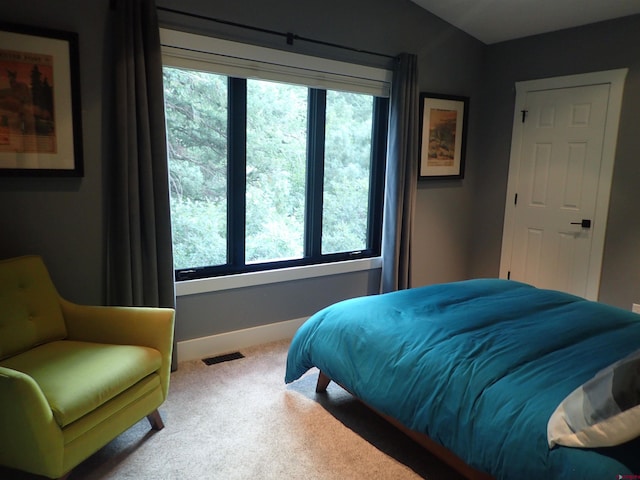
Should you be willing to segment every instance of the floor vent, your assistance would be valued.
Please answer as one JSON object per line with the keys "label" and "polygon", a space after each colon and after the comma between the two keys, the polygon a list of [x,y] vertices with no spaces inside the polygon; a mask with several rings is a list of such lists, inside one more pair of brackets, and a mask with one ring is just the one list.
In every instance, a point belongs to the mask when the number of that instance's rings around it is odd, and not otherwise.
{"label": "floor vent", "polygon": [[202,360],[206,365],[212,365],[224,362],[245,358],[244,355],[239,352],[235,352],[227,354],[206,358]]}

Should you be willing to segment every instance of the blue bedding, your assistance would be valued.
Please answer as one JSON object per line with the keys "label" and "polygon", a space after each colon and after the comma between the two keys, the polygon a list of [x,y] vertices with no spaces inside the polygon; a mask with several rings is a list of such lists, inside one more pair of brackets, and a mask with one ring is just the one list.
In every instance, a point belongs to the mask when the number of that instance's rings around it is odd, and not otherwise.
{"label": "blue bedding", "polygon": [[290,383],[315,366],[376,410],[393,417],[411,429],[425,434],[457,455],[469,465],[500,479],[614,479],[621,475],[640,474],[640,438],[618,447],[596,449],[556,447],[550,450],[547,443],[547,423],[554,410],[567,395],[603,368],[640,348],[640,315],[558,292],[539,289],[515,281],[482,279],[416,288],[392,293],[343,301],[318,312],[301,326],[291,344],[287,361],[285,381]]}

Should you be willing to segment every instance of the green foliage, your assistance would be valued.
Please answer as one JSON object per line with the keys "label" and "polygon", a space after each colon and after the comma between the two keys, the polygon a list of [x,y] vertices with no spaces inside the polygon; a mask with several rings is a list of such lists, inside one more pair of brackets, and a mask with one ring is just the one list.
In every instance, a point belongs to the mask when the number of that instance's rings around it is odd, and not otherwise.
{"label": "green foliage", "polygon": [[246,257],[249,262],[296,258],[302,258],[304,246],[304,224],[306,165],[307,88],[303,87],[249,79],[247,86],[247,186]]}
{"label": "green foliage", "polygon": [[168,149],[174,257],[174,265],[176,269],[222,264],[226,263],[226,225],[227,157],[227,84],[226,77],[209,73],[165,67],[163,71],[164,75],[165,105],[168,140]]}
{"label": "green foliage", "polygon": [[171,197],[171,207],[174,251],[174,265],[176,269],[199,267],[203,266],[220,265],[226,263],[226,206],[209,201],[194,200],[184,197],[175,197]]}
{"label": "green foliage", "polygon": [[[227,196],[227,77],[210,73],[166,67],[164,73],[175,269],[226,264]],[[247,80],[246,258],[248,263],[278,259],[302,258],[304,249],[308,90],[304,87],[256,80]],[[365,95],[329,91],[327,95],[323,229],[323,254],[366,249],[370,166],[373,97]]]}
{"label": "green foliage", "polygon": [[370,96],[349,93],[329,91],[327,95],[327,108],[325,154],[325,173],[322,251],[328,253],[361,250],[367,247],[368,204],[370,180],[372,122],[373,101]]}

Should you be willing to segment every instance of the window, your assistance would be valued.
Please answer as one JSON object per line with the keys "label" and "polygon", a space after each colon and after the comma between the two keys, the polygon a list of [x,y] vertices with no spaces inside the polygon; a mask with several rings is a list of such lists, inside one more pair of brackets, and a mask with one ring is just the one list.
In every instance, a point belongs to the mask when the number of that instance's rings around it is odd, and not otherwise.
{"label": "window", "polygon": [[[309,76],[309,68],[300,70],[286,65],[274,73],[273,63],[256,72],[255,61],[249,63],[250,69],[235,57],[230,68],[228,57],[203,52],[202,47],[176,48],[166,46],[163,69],[170,179],[171,207],[176,280],[182,280],[378,256],[380,252],[383,186],[388,100],[386,93],[347,75],[332,76],[323,71],[321,85]],[[203,37],[175,33],[191,40],[208,41]]]}

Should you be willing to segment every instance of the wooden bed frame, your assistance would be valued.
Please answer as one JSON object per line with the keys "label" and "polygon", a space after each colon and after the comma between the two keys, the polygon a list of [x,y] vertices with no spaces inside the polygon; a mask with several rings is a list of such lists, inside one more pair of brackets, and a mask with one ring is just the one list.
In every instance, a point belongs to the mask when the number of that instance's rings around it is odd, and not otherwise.
{"label": "wooden bed frame", "polygon": [[[408,428],[392,417],[382,413],[371,407],[364,402],[343,386],[334,381],[335,383],[348,392],[370,409],[411,438],[435,456],[460,473],[469,480],[494,480],[494,478],[488,474],[475,469],[466,464],[465,462],[452,452],[434,441],[424,434],[415,431]],[[316,388],[316,393],[325,393],[328,386],[332,379],[320,371],[318,377]]]}

